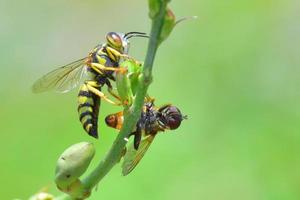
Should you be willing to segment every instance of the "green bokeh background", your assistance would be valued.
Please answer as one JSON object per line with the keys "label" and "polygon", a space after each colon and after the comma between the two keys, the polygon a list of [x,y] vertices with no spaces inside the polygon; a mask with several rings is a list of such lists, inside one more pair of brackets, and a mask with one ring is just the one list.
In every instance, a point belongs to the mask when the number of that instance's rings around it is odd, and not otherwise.
{"label": "green bokeh background", "polygon": [[[120,165],[116,166],[101,183],[90,199],[197,200],[201,199],[210,200],[300,200],[300,68],[300,21],[300,4],[298,0],[229,0],[225,1],[209,0],[193,0],[187,1],[173,0],[170,5],[178,18],[185,16],[198,15],[198,20],[186,22],[178,25],[168,40],[162,44],[158,52],[153,72],[154,81],[150,88],[150,94],[156,98],[157,105],[171,102],[179,107],[189,117],[178,130],[159,135],[136,170],[127,177],[121,177]],[[56,161],[61,152],[70,145],[82,141],[91,141],[95,143],[97,152],[91,167],[95,166],[112,144],[117,132],[104,126],[103,117],[120,109],[104,103],[101,107],[100,120],[100,139],[96,141],[85,134],[78,120],[77,111],[77,90],[67,94],[47,93],[38,95],[32,94],[30,88],[33,82],[43,74],[61,65],[85,56],[98,43],[103,42],[105,33],[112,31],[142,31],[149,32],[150,26],[146,1],[96,0],[56,0],[40,1],[0,0],[0,104],[1,180],[0,199],[26,199],[46,185],[51,193],[59,194],[53,183],[54,170]],[[148,40],[140,39],[131,39],[131,56],[143,60]]]}

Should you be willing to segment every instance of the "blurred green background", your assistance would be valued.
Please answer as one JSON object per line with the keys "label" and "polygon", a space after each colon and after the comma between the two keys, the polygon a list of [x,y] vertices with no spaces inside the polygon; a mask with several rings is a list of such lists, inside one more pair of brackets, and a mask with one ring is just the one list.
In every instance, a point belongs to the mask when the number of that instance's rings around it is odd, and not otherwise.
{"label": "blurred green background", "polygon": [[[193,0],[187,1],[173,0],[170,5],[177,17],[199,15],[197,20],[185,22],[177,26],[170,38],[159,48],[154,68],[154,81],[150,88],[150,94],[157,98],[156,105],[172,102],[179,107],[189,117],[178,130],[159,135],[136,170],[127,177],[122,177],[120,165],[116,166],[101,183],[90,199],[199,200],[197,199],[214,200],[296,200],[300,199],[300,69],[300,29],[299,14],[300,4],[298,0],[247,0],[243,1],[235,0],[220,1],[214,0]],[[100,139],[97,141],[87,136],[80,125],[77,114],[77,90],[67,94],[47,93],[38,95],[32,94],[30,88],[33,82],[42,75],[59,66],[85,56],[95,45],[104,41],[104,35],[110,31],[142,31],[149,32],[150,26],[146,1],[96,0],[58,0],[38,1],[0,0],[0,89],[1,101],[0,105],[1,177],[0,199],[26,199],[43,187],[48,186],[51,193],[59,194],[53,183],[55,163],[61,152],[70,145],[82,141],[93,141],[98,149],[91,167],[95,166],[109,148],[118,132],[105,126],[103,117],[120,109],[104,103],[101,107],[100,120]],[[145,39],[131,39],[130,54],[143,61],[147,44]]]}

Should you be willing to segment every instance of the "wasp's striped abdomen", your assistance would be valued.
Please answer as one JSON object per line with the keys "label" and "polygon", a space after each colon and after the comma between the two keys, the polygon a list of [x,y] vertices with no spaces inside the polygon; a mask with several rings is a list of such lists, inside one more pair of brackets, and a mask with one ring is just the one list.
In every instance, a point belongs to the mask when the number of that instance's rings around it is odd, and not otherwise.
{"label": "wasp's striped abdomen", "polygon": [[[89,135],[93,137],[98,138],[98,130],[97,132],[98,126],[98,118],[100,102],[100,98],[96,95],[88,90],[87,85],[83,84],[80,89],[80,91],[78,95],[78,108],[79,118],[81,123],[83,127]],[[100,87],[96,89],[100,90]]]}

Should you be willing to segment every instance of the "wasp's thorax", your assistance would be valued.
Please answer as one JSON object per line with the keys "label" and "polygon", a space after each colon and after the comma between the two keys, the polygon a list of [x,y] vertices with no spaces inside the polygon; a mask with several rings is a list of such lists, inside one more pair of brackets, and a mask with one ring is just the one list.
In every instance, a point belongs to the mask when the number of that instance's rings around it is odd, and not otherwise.
{"label": "wasp's thorax", "polygon": [[165,105],[167,106],[164,106],[159,109],[158,116],[159,125],[163,128],[169,129],[172,130],[177,129],[180,125],[182,120],[186,118],[186,116],[183,116],[178,108],[174,106],[170,105]]}

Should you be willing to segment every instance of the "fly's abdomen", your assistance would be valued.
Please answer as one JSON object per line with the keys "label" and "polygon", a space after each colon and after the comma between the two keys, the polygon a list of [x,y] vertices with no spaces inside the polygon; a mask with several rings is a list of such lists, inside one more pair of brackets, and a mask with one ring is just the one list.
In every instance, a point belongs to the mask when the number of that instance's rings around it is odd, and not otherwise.
{"label": "fly's abdomen", "polygon": [[[86,84],[83,84],[80,89],[80,91],[78,95],[78,112],[80,121],[83,127],[88,134],[93,137],[98,138],[98,118],[100,102],[100,98],[88,90]],[[99,89],[100,91],[100,88],[96,88]]]}

